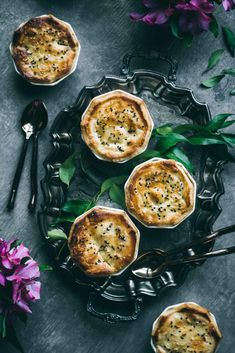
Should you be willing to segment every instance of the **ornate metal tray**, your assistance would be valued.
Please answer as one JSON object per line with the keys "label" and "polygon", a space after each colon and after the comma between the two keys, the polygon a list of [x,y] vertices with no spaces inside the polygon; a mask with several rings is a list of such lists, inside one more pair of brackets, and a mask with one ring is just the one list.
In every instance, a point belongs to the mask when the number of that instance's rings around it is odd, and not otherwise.
{"label": "ornate metal tray", "polygon": [[[176,80],[176,71],[177,65],[174,61],[159,54],[151,53],[150,59],[165,61],[170,65],[170,70],[167,76],[152,70],[140,69],[130,72],[130,61],[134,56],[129,54],[124,57],[121,76],[106,76],[98,83],[93,86],[83,88],[74,104],[60,112],[54,122],[50,132],[52,143],[52,150],[44,162],[45,176],[41,183],[44,199],[39,216],[39,224],[42,235],[47,240],[49,249],[58,267],[63,272],[63,279],[69,279],[79,294],[88,296],[87,310],[92,314],[109,322],[133,320],[137,318],[142,306],[143,299],[147,296],[159,296],[166,288],[182,285],[189,270],[201,264],[176,266],[168,270],[162,275],[155,279],[149,280],[141,280],[133,277],[128,269],[119,276],[103,279],[92,279],[85,276],[74,264],[70,258],[66,243],[62,241],[49,241],[47,234],[49,226],[60,213],[61,207],[67,198],[83,197],[87,195],[94,195],[99,179],[103,172],[103,164],[108,162],[101,162],[91,155],[80,138],[79,122],[82,114],[93,97],[115,89],[122,89],[143,98],[147,105],[152,116],[156,118],[155,125],[161,125],[167,122],[181,123],[190,121],[203,124],[211,118],[207,104],[198,102],[190,89],[178,87],[172,82]],[[220,173],[224,162],[215,158],[210,148],[203,148],[203,152],[188,151],[192,160],[196,171],[194,176],[197,182],[198,189],[196,210],[193,215],[176,228],[169,230],[155,230],[145,228],[138,223],[141,233],[140,253],[151,248],[160,248],[167,250],[181,243],[187,242],[194,238],[211,231],[213,224],[220,213],[219,198],[223,191],[223,186]],[[79,155],[85,151],[86,155],[86,169],[95,168],[97,177],[85,178],[80,168],[76,171],[76,175],[71,187],[67,188],[59,179],[59,168],[62,162],[74,151]],[[59,226],[68,233],[70,224],[64,223]],[[123,174],[120,166],[110,168],[117,173]],[[187,253],[192,255],[203,249],[190,249]],[[102,203],[111,206],[109,199],[102,199]],[[142,57],[141,53],[138,57]]]}

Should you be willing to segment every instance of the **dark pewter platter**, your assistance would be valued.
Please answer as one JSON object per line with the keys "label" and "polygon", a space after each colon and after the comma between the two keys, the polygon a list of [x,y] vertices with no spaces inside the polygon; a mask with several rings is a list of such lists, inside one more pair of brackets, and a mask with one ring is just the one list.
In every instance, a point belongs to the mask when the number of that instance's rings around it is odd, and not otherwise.
{"label": "dark pewter platter", "polygon": [[[93,97],[115,89],[120,89],[141,97],[147,105],[157,127],[167,122],[176,124],[190,122],[202,124],[210,120],[211,116],[207,104],[198,102],[194,96],[192,90],[175,86],[177,64],[172,60],[156,53],[152,53],[150,59],[156,59],[169,64],[170,70],[167,76],[152,70],[141,69],[130,71],[130,63],[135,55],[126,55],[123,60],[122,76],[106,76],[96,85],[83,88],[74,104],[60,112],[54,122],[50,132],[52,140],[52,150],[44,162],[45,176],[41,183],[44,199],[39,216],[39,225],[43,236],[48,243],[48,247],[58,267],[63,273],[63,279],[69,279],[77,291],[88,296],[87,310],[92,314],[106,321],[110,322],[134,320],[138,317],[145,296],[159,296],[167,288],[182,285],[189,271],[203,262],[192,265],[181,265],[170,268],[158,278],[150,280],[141,280],[134,277],[128,269],[119,276],[103,279],[92,279],[84,275],[75,265],[70,258],[66,243],[60,240],[52,242],[47,238],[47,233],[54,220],[60,215],[62,206],[67,199],[84,198],[91,197],[97,192],[99,183],[104,179],[112,175],[124,174],[123,170],[124,166],[116,165],[98,160],[90,153],[82,141],[80,135],[80,119],[84,111]],[[210,232],[214,223],[220,212],[219,198],[223,192],[223,185],[221,177],[222,166],[224,161],[216,159],[209,147],[202,150],[187,150],[195,168],[194,177],[197,183],[197,203],[195,212],[186,220],[175,229],[161,230],[147,229],[134,220],[141,232],[140,255],[143,251],[155,248],[168,250]],[[75,177],[69,189],[59,179],[59,166],[75,151],[78,158],[77,169]],[[107,206],[119,207],[111,202],[107,196],[98,202]],[[190,255],[209,249],[207,244],[204,248],[190,249],[186,253]],[[68,234],[70,223],[64,223],[58,226]]]}

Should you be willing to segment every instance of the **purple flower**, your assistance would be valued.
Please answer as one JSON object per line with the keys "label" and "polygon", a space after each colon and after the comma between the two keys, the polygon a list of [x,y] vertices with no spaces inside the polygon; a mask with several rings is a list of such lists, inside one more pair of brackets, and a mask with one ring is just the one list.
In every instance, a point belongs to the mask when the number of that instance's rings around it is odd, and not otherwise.
{"label": "purple flower", "polygon": [[41,283],[38,281],[31,281],[27,282],[23,281],[21,282],[13,282],[12,286],[13,290],[12,296],[13,302],[17,307],[17,309],[20,309],[25,312],[30,313],[31,313],[30,306],[29,308],[29,303],[40,299],[40,295]]}
{"label": "purple flower", "polygon": [[38,278],[40,275],[38,264],[32,259],[30,259],[23,265],[21,265],[17,266],[17,267],[13,274],[9,276],[7,276],[7,280],[10,281],[14,281],[19,282],[22,280],[29,280],[33,278]]}
{"label": "purple flower", "polygon": [[1,239],[0,240],[0,266],[4,267],[6,269],[12,269],[13,266],[12,265],[8,258],[8,253],[10,249],[11,242],[6,242],[5,240]]}
{"label": "purple flower", "polygon": [[144,7],[145,6],[148,10],[148,12],[143,14],[135,13],[131,13],[130,16],[132,20],[137,21],[142,21],[149,25],[158,25],[165,24],[174,12],[174,10],[172,6],[173,1],[171,0],[143,0]]}
{"label": "purple flower", "polygon": [[235,4],[233,0],[222,0],[223,8],[224,6],[225,11],[229,11],[235,8]]}
{"label": "purple flower", "polygon": [[1,301],[0,306],[0,311],[9,312],[15,312],[22,311],[27,313],[31,313],[30,307],[30,303],[40,299],[40,295],[41,283],[37,280],[40,276],[39,266],[36,261],[34,261],[30,255],[29,250],[22,244],[20,244],[16,241],[6,241],[0,238],[0,288],[2,295],[8,299],[7,301]]}
{"label": "purple flower", "polygon": [[179,27],[181,32],[189,32],[193,35],[197,35],[203,31],[208,31],[210,23],[213,19],[209,16],[215,9],[214,5],[209,2],[210,1],[204,0],[191,0],[187,2],[183,1],[179,1],[179,4],[176,5],[176,9],[178,10],[179,20]]}
{"label": "purple flower", "polygon": [[214,5],[209,1],[207,0],[191,0],[190,3],[192,5],[197,8],[202,12],[209,14],[209,13],[213,13],[215,9]]}

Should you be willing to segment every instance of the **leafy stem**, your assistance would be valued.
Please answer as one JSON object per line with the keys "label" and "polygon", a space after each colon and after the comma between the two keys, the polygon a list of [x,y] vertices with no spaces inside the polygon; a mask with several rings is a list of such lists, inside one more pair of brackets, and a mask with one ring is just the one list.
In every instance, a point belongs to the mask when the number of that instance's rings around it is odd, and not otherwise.
{"label": "leafy stem", "polygon": [[[106,179],[101,183],[95,178],[95,174],[91,167],[86,168],[85,164],[87,160],[81,158],[80,165],[82,170],[90,180],[94,180],[93,183],[100,188],[97,193],[93,196],[91,200],[83,200],[77,199],[73,200],[69,200],[63,205],[60,217],[56,219],[53,225],[55,227],[60,223],[69,222],[73,222],[76,218],[96,205],[99,199],[104,193],[108,193],[110,199],[123,208],[125,208],[124,184],[134,167],[139,164],[152,158],[157,157],[169,159],[173,159],[181,163],[191,172],[193,172],[193,167],[189,158],[185,151],[184,146],[188,144],[195,146],[199,146],[220,145],[220,148],[216,148],[214,152],[219,158],[223,158],[234,163],[235,161],[234,157],[229,152],[228,148],[235,146],[235,135],[222,131],[235,123],[235,119],[228,119],[234,115],[230,113],[223,113],[215,116],[210,121],[205,124],[184,124],[173,126],[173,124],[166,124],[154,129],[151,137],[156,147],[153,149],[148,149],[130,161],[123,164],[125,174],[110,177]],[[61,180],[68,185],[75,171],[75,159],[73,154],[64,163],[62,177],[60,172]],[[64,231],[59,228],[54,228],[48,232],[48,237],[53,240],[67,240],[67,236]],[[88,176],[86,172],[88,169]]]}

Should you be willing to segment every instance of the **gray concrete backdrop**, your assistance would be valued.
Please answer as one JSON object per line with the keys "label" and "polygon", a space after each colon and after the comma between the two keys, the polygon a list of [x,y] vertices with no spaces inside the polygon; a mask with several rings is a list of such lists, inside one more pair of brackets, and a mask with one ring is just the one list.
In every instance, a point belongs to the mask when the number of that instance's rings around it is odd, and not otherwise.
{"label": "gray concrete backdrop", "polygon": [[[19,127],[19,120],[23,109],[28,102],[37,97],[45,101],[49,112],[49,125],[40,138],[39,173],[41,179],[44,174],[42,162],[50,150],[48,131],[55,116],[62,108],[72,103],[83,86],[95,83],[105,74],[119,74],[121,56],[130,50],[167,49],[172,39],[166,38],[162,33],[153,28],[131,22],[128,17],[128,13],[139,6],[139,1],[132,0],[0,0],[0,30],[1,34],[0,57],[0,75],[1,79],[0,100],[0,149],[1,153],[0,164],[1,175],[0,182],[0,222],[1,236],[8,239],[14,237],[22,238],[34,255],[40,246],[41,240],[35,216],[28,213],[27,206],[29,195],[29,176],[30,158],[26,160],[15,208],[10,214],[6,210],[6,204],[22,141],[22,134]],[[89,353],[94,352],[111,353],[151,353],[149,342],[152,321],[166,306],[184,301],[194,301],[210,309],[216,316],[224,337],[218,353],[232,353],[235,345],[235,283],[234,279],[235,255],[209,261],[201,267],[192,272],[181,288],[169,290],[163,297],[148,302],[139,319],[133,323],[109,325],[89,316],[84,309],[86,299],[71,290],[55,272],[42,274],[42,300],[33,306],[33,313],[29,318],[26,329],[22,323],[16,323],[18,334],[26,353]],[[11,60],[8,47],[13,31],[20,23],[30,18],[45,13],[50,13],[71,23],[77,33],[82,49],[77,71],[71,76],[57,86],[46,88],[31,86],[16,75]],[[200,100],[208,102],[213,114],[221,112],[233,112],[235,97],[229,97],[229,88],[235,84],[234,78],[226,77],[216,89],[206,90],[199,87],[202,72],[206,67],[208,58],[211,52],[224,46],[221,36],[216,40],[211,34],[203,34],[195,40],[191,49],[186,49],[181,43],[175,42],[169,49],[169,53],[179,60],[178,85],[193,88],[196,97]],[[222,212],[214,228],[234,223],[235,183],[235,165],[227,164],[224,169],[223,176],[226,193],[221,197]],[[221,24],[231,26],[235,31],[235,12],[226,14],[221,10],[218,15]],[[222,68],[234,66],[234,59],[225,52],[222,62],[211,73],[218,73]],[[43,263],[50,263],[50,259],[41,248],[38,255],[38,260]],[[218,241],[218,246],[234,245],[231,236]],[[14,349],[2,343],[0,353],[15,353]]]}

